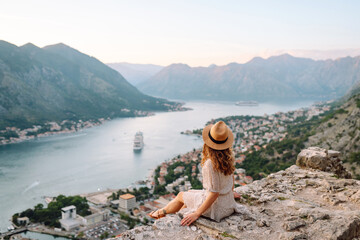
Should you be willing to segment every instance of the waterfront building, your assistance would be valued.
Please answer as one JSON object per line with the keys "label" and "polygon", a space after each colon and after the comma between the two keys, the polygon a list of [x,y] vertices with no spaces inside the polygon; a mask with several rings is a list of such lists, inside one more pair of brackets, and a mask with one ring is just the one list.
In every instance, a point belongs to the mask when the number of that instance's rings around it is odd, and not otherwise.
{"label": "waterfront building", "polygon": [[128,193],[126,194],[120,195],[119,200],[119,209],[120,211],[124,211],[126,212],[136,207],[136,197],[133,195]]}
{"label": "waterfront building", "polygon": [[68,206],[61,209],[62,217],[60,220],[61,227],[65,229],[66,231],[70,231],[80,226],[80,222],[76,219],[76,207],[72,205],[70,206]]}
{"label": "waterfront building", "polygon": [[26,226],[29,222],[29,218],[27,217],[21,217],[17,218],[17,223],[22,226]]}
{"label": "waterfront building", "polygon": [[79,216],[79,217],[82,221],[82,224],[85,226],[89,226],[94,225],[103,221],[105,221],[109,220],[110,213],[111,212],[107,209],[104,210],[84,217]]}

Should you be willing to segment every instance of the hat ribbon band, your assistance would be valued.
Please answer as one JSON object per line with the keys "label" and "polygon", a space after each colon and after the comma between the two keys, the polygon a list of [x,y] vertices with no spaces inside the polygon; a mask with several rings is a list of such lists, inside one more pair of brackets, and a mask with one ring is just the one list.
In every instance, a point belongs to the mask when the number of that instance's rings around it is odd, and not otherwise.
{"label": "hat ribbon band", "polygon": [[225,143],[228,139],[228,136],[225,140],[221,141],[215,140],[211,135],[210,130],[208,135],[211,141],[217,144],[221,144]]}

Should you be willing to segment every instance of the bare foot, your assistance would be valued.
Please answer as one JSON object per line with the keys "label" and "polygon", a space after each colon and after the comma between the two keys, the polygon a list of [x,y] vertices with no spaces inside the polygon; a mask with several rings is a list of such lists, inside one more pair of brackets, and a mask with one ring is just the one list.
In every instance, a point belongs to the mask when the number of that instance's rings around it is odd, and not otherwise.
{"label": "bare foot", "polygon": [[158,210],[150,212],[148,215],[150,217],[154,219],[159,219],[166,216],[166,210],[164,209],[158,209]]}

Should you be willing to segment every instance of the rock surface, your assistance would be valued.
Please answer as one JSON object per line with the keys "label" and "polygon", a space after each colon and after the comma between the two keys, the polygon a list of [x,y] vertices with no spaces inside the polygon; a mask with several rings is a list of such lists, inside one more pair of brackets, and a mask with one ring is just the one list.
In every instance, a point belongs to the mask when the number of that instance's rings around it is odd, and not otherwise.
{"label": "rock surface", "polygon": [[351,174],[345,169],[341,162],[340,156],[340,152],[331,150],[327,150],[322,148],[316,147],[309,147],[308,149],[304,149],[299,153],[296,161],[296,165],[307,168],[318,169],[322,171],[331,172],[342,178],[351,178]]}
{"label": "rock surface", "polygon": [[142,226],[125,232],[119,239],[244,239],[248,240],[263,239],[288,239],[292,240],[309,239],[332,239],[345,240],[360,239],[360,181],[349,179],[340,178],[331,171],[327,172],[308,167],[314,166],[326,170],[334,168],[332,161],[326,161],[330,165],[323,166],[324,159],[338,158],[338,153],[312,148],[308,148],[299,154],[298,162],[302,167],[294,165],[285,170],[271,174],[265,178],[254,182],[248,185],[236,188],[235,191],[242,194],[241,203],[248,208],[249,212],[243,214],[235,213],[218,223],[202,217],[198,219],[192,227],[180,227],[181,216],[174,214],[169,215],[156,221],[153,226]]}

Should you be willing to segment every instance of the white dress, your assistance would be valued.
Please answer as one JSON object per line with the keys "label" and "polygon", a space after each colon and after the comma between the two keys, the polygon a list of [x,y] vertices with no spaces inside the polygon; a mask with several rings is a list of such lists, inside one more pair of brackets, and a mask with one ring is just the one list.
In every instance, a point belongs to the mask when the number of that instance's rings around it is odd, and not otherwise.
{"label": "white dress", "polygon": [[191,190],[184,192],[183,197],[184,203],[187,207],[183,209],[180,212],[186,215],[197,210],[205,200],[209,192],[219,192],[219,197],[215,201],[202,215],[209,218],[219,222],[221,219],[230,215],[238,208],[243,206],[236,206],[239,205],[235,201],[232,189],[233,185],[233,174],[226,176],[224,174],[214,170],[210,158],[204,164],[202,169],[203,183],[204,190]]}

